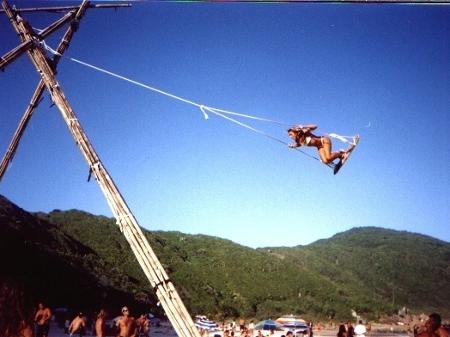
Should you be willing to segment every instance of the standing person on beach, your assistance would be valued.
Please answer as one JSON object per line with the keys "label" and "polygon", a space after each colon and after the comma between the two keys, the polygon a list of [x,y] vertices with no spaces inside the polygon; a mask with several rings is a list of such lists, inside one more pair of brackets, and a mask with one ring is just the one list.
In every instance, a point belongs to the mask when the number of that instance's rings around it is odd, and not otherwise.
{"label": "standing person on beach", "polygon": [[146,314],[141,314],[141,315],[136,321],[137,328],[138,332],[138,337],[149,337],[150,335],[150,321],[147,316]]}
{"label": "standing person on beach", "polygon": [[344,324],[340,324],[342,325],[339,325],[338,334],[337,332],[337,337],[347,337],[347,332],[346,328]]}
{"label": "standing person on beach", "polygon": [[252,319],[249,323],[248,328],[248,330],[249,336],[253,337],[255,326],[254,322],[253,321]]}
{"label": "standing person on beach", "polygon": [[417,337],[450,337],[450,335],[446,329],[442,326],[441,321],[441,317],[438,313],[433,313],[428,316],[429,317],[425,323],[425,327],[424,331],[423,331],[414,336]]}
{"label": "standing person on beach", "polygon": [[359,320],[359,324],[356,325],[354,329],[354,334],[355,332],[356,337],[365,337],[365,335],[367,331],[365,325],[363,325],[362,320]]}
{"label": "standing person on beach", "polygon": [[119,319],[116,325],[118,327],[119,331],[118,337],[136,337],[136,330],[137,330],[135,318],[129,315],[130,313],[128,308],[127,307],[123,307],[121,311],[122,311],[123,316]]}
{"label": "standing person on beach", "polygon": [[104,310],[102,309],[101,309],[97,316],[95,324],[95,329],[96,337],[105,337],[105,320],[106,314]]}
{"label": "standing person on beach", "polygon": [[308,323],[308,327],[309,337],[313,337],[313,331],[314,325],[312,321],[309,321]]}
{"label": "standing person on beach", "polygon": [[354,335],[354,329],[351,323],[350,322],[346,322],[344,326],[345,326],[347,334],[347,337],[353,337]]}
{"label": "standing person on beach", "polygon": [[35,315],[34,320],[37,326],[36,329],[36,337],[48,337],[50,325],[50,321],[52,314],[50,308],[49,308],[42,302],[38,304],[38,308]]}
{"label": "standing person on beach", "polygon": [[83,313],[81,311],[72,321],[69,327],[69,332],[71,337],[75,334],[79,334],[79,337],[83,337],[85,333],[86,325],[86,320]]}
{"label": "standing person on beach", "polygon": [[245,321],[244,319],[240,319],[239,327],[240,329],[241,335],[244,331],[245,333]]}

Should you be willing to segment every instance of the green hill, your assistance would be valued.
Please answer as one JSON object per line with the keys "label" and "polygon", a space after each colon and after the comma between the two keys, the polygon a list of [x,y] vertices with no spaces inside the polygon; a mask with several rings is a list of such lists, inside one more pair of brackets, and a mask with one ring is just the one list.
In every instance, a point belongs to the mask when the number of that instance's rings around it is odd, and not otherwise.
{"label": "green hill", "polygon": [[[414,311],[437,311],[446,316],[450,315],[447,300],[450,294],[450,244],[426,236],[377,228],[357,228],[303,247],[251,249],[223,239],[201,235],[189,235],[177,232],[154,232],[144,231],[153,249],[171,278],[191,314],[207,314],[217,317],[247,317],[266,318],[294,312],[306,318],[323,318],[348,319],[352,308],[368,319],[391,313],[396,309],[405,306]],[[53,305],[85,306],[96,307],[103,305],[117,308],[125,302],[158,310],[154,305],[156,301],[150,286],[113,219],[75,210],[30,215],[0,196],[0,249],[12,257],[14,268],[7,270],[25,281],[33,296],[46,297]],[[36,272],[39,276],[39,283],[34,285]],[[68,288],[72,295],[67,298]]]}
{"label": "green hill", "polygon": [[342,290],[346,296],[359,297],[358,302],[357,312],[370,312],[373,308],[366,298],[377,299],[386,304],[390,304],[393,309],[405,306],[417,312],[428,312],[437,311],[449,316],[450,308],[448,300],[450,296],[450,244],[427,236],[401,231],[397,231],[372,227],[350,229],[346,232],[337,234],[330,239],[318,241],[305,247],[283,248],[271,248],[272,253],[282,257],[306,268],[310,271],[318,272],[336,285],[344,286]]}
{"label": "green hill", "polygon": [[135,296],[138,281],[123,273],[117,272],[113,265],[102,259],[97,252],[68,234],[59,226],[50,223],[26,212],[11,203],[0,195],[0,256],[2,256],[2,268],[0,268],[0,280],[7,279],[17,283],[27,294],[27,312],[39,301],[44,301],[55,307],[69,307],[76,311],[81,310],[91,312],[101,307],[116,308],[126,303],[131,303],[137,307],[141,307],[153,303],[149,299],[143,301]]}

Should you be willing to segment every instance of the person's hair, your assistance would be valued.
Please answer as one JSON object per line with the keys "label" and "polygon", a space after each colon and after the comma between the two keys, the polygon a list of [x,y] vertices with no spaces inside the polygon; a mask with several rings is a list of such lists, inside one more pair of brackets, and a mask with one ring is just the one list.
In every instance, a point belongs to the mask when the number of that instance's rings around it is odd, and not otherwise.
{"label": "person's hair", "polygon": [[441,320],[441,316],[437,313],[433,313],[429,315],[429,318],[435,321],[437,325],[439,325],[440,326],[442,321]]}
{"label": "person's hair", "polygon": [[100,310],[97,316],[98,317],[104,318],[106,315],[106,313],[104,309],[103,308],[101,309]]}
{"label": "person's hair", "polygon": [[290,132],[294,132],[295,134],[295,141],[297,144],[301,144],[302,143],[302,139],[305,137],[305,133],[304,132],[301,128],[297,127],[291,127],[287,130],[288,134]]}
{"label": "person's hair", "polygon": [[289,132],[302,133],[302,130],[298,128],[294,127],[290,127],[287,131],[289,134]]}
{"label": "person's hair", "polygon": [[343,335],[346,331],[345,325],[344,324],[340,324],[342,325],[339,325],[339,327],[337,335],[339,337],[343,336]]}

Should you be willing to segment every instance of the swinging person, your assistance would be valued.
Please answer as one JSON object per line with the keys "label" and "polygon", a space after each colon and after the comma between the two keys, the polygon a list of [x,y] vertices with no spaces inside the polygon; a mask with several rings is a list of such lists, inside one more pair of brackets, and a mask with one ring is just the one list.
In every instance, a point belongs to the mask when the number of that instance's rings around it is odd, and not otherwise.
{"label": "swinging person", "polygon": [[323,163],[327,165],[338,159],[342,162],[346,160],[349,155],[350,151],[356,146],[356,138],[354,138],[352,143],[347,150],[341,150],[337,152],[332,152],[332,145],[330,137],[325,135],[323,136],[318,136],[310,132],[318,128],[315,124],[310,124],[304,126],[300,125],[292,127],[287,130],[289,137],[296,142],[288,145],[290,148],[294,148],[302,146],[316,147],[319,153],[320,159]]}

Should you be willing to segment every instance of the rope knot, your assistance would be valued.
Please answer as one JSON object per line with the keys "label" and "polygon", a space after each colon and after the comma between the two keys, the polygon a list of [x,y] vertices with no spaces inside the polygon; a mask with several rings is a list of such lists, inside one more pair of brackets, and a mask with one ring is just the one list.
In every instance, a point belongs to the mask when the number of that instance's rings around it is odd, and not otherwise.
{"label": "rope knot", "polygon": [[202,112],[205,119],[206,120],[210,119],[209,118],[209,116],[207,112],[205,111],[208,109],[207,106],[203,105],[199,105],[199,107]]}

